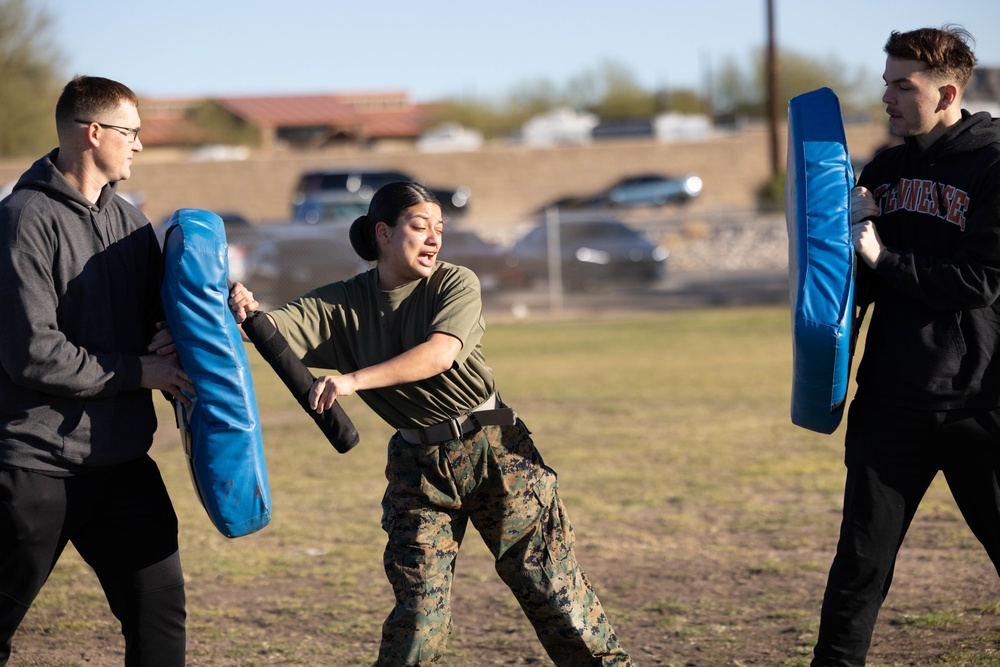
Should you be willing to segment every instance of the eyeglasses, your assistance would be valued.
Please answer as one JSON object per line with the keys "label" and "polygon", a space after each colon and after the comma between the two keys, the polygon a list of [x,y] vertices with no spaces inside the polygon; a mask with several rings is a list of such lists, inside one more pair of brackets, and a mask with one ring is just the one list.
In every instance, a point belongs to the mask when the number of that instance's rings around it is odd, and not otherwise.
{"label": "eyeglasses", "polygon": [[95,124],[102,128],[114,129],[122,132],[129,142],[129,143],[133,143],[136,141],[141,128],[130,128],[102,123],[95,121],[90,121],[78,119],[75,119],[75,122],[86,125]]}

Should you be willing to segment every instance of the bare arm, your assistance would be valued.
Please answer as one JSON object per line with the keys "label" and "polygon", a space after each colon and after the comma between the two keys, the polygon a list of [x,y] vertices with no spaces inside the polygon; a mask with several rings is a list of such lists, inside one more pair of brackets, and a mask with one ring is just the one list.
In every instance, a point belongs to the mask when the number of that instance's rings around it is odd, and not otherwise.
{"label": "bare arm", "polygon": [[418,381],[437,375],[451,368],[462,348],[462,342],[450,334],[434,333],[424,342],[387,361],[340,376],[321,376],[312,386],[309,396],[311,406],[318,414],[332,407],[336,397],[350,395],[360,390],[391,386]]}
{"label": "bare arm", "polygon": [[[462,341],[452,335],[441,333],[433,333],[424,342],[387,361],[343,375],[319,377],[310,390],[309,397],[310,405],[316,412],[321,414],[332,407],[337,397],[351,395],[357,391],[409,383],[435,376],[451,368],[462,349]],[[230,308],[237,322],[242,324],[248,314],[260,306],[243,284],[235,283],[230,292]]]}

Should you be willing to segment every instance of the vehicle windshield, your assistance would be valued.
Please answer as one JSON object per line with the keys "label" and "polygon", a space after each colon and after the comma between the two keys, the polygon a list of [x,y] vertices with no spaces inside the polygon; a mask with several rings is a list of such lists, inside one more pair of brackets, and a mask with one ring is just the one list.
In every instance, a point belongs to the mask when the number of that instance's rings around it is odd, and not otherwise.
{"label": "vehicle windshield", "polygon": [[299,194],[307,194],[333,190],[342,190],[354,193],[359,192],[363,186],[373,192],[390,183],[401,181],[410,181],[408,177],[403,174],[394,172],[382,172],[370,174],[359,174],[344,172],[330,172],[322,173],[308,174],[302,178],[298,188]]}
{"label": "vehicle windshield", "polygon": [[582,241],[596,239],[629,238],[634,235],[624,226],[609,222],[593,222],[591,223],[567,224],[560,226],[561,237],[567,241]]}
{"label": "vehicle windshield", "polygon": [[450,249],[481,249],[489,246],[484,240],[473,233],[454,230],[448,230],[446,227],[443,237],[444,244]]}
{"label": "vehicle windshield", "polygon": [[368,205],[364,200],[350,201],[346,200],[324,201],[316,201],[308,200],[295,211],[294,221],[310,224],[329,222],[354,221],[358,217],[367,213]]}

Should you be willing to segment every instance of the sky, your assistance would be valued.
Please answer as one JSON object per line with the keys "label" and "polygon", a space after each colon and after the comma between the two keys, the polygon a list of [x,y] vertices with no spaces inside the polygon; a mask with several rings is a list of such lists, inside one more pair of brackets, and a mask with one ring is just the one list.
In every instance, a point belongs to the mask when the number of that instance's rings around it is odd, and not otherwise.
{"label": "sky", "polygon": [[[404,91],[417,103],[447,98],[497,99],[524,85],[547,81],[562,90],[568,82],[609,62],[622,66],[647,90],[689,88],[703,94],[713,74],[727,61],[746,62],[767,43],[766,0],[501,0],[424,0],[416,3],[393,0],[168,0],[99,0],[27,0],[32,9],[44,11],[52,21],[47,35],[66,75],[89,74],[120,80],[144,97],[170,98]],[[1000,67],[1000,11],[996,0],[773,0],[777,49],[842,65],[849,73],[866,72],[878,97],[885,56],[881,49],[890,32],[955,23],[965,26],[977,39],[975,51],[981,65]]]}

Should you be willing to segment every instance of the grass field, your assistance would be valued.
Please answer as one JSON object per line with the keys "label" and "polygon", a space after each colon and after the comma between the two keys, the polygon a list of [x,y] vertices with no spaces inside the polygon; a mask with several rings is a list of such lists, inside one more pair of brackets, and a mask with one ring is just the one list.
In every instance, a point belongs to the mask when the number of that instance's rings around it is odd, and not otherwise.
{"label": "grass field", "polygon": [[[504,398],[528,424],[547,463],[559,472],[561,493],[576,530],[577,552],[624,644],[639,665],[806,665],[816,633],[823,586],[836,543],[843,479],[842,432],[826,437],[789,424],[790,326],[786,307],[629,314],[490,323],[484,347]],[[387,428],[354,396],[343,402],[362,434],[362,445],[346,455],[336,454],[261,361],[251,353],[267,453],[274,516],[270,526],[253,535],[228,541],[214,530],[193,494],[170,410],[164,402],[154,450],[180,515],[182,556],[188,581],[190,665],[295,665],[363,666],[374,661],[381,621],[392,606],[391,592],[380,567],[383,538],[379,525]],[[899,559],[894,587],[879,619],[870,665],[1000,665],[1000,589],[995,571],[965,525],[940,477],[926,497]],[[11,666],[121,665],[120,636],[93,575],[72,551],[64,556],[18,633]],[[456,629],[442,666],[550,665],[514,600],[493,571],[488,553],[471,530],[458,562],[454,596]]]}

